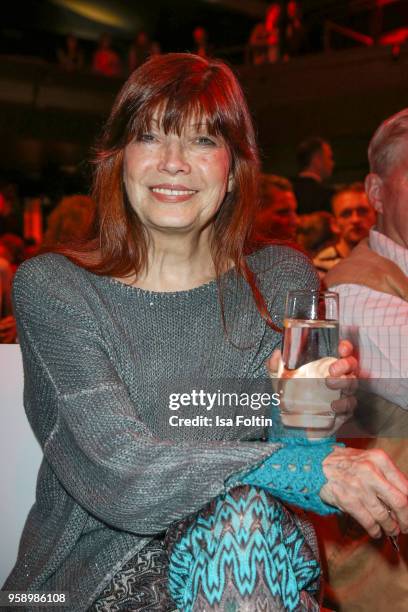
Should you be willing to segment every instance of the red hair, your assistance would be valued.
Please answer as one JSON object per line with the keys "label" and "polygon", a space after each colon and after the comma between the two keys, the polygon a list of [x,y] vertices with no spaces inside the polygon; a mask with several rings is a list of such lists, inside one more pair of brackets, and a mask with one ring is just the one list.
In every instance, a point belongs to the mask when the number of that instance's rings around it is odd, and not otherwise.
{"label": "red hair", "polygon": [[96,274],[123,277],[135,272],[136,278],[147,265],[147,243],[144,227],[128,201],[123,182],[123,159],[125,146],[150,128],[151,119],[156,112],[163,131],[180,133],[191,118],[206,124],[209,134],[222,137],[231,155],[231,172],[234,180],[232,191],[227,194],[215,218],[211,248],[217,280],[233,261],[237,273],[245,278],[250,285],[257,307],[269,324],[273,325],[263,298],[256,285],[255,278],[247,264],[244,256],[250,249],[250,236],[256,207],[258,203],[257,186],[259,171],[258,152],[251,118],[241,87],[229,67],[220,61],[182,53],[173,53],[152,57],[132,74],[119,92],[97,148],[92,196],[97,206],[93,237],[80,244],[59,245],[46,249],[66,255],[75,263]]}

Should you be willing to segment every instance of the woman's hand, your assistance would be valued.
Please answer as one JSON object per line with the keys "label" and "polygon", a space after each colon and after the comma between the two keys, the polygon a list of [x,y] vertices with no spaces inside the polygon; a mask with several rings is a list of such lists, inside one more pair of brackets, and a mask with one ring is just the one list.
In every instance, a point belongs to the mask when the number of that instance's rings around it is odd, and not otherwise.
{"label": "woman's hand", "polygon": [[336,414],[345,416],[347,417],[353,413],[357,403],[354,394],[357,388],[358,361],[353,355],[353,345],[347,340],[341,340],[338,347],[338,351],[340,358],[329,367],[329,373],[330,377],[326,379],[326,384],[329,388],[341,390],[342,394],[341,398],[332,403],[332,407]]}
{"label": "woman's hand", "polygon": [[327,503],[337,507],[349,514],[360,523],[373,538],[381,537],[382,530],[388,535],[396,535],[401,532],[408,533],[408,480],[404,475],[393,463],[386,453],[381,450],[361,450],[350,448],[337,447],[325,459],[322,466],[327,482],[320,491],[320,497]]}
{"label": "woman's hand", "polygon": [[330,366],[329,371],[330,376],[335,377],[343,377],[341,378],[349,377],[356,378],[358,371],[358,363],[355,357],[353,357],[353,345],[347,340],[340,340],[338,347],[338,351],[340,358]]}
{"label": "woman's hand", "polygon": [[[339,358],[329,368],[329,373],[330,377],[326,379],[326,385],[331,389],[339,389],[342,393],[342,397],[332,403],[332,408],[336,413],[346,418],[353,413],[356,406],[356,400],[354,396],[357,386],[358,363],[356,359],[353,355],[353,346],[348,340],[340,340],[338,348]],[[277,349],[266,362],[266,367],[271,377],[276,377],[281,359],[281,351]]]}
{"label": "woman's hand", "polygon": [[[340,358],[330,366],[329,371],[330,376],[335,378],[350,379],[355,379],[358,372],[358,363],[355,357],[353,357],[353,346],[348,340],[341,340],[338,347],[338,351]],[[270,358],[266,360],[266,367],[271,375],[275,374],[278,370],[281,357],[281,351],[277,348],[272,354]],[[347,386],[344,382],[342,386]]]}

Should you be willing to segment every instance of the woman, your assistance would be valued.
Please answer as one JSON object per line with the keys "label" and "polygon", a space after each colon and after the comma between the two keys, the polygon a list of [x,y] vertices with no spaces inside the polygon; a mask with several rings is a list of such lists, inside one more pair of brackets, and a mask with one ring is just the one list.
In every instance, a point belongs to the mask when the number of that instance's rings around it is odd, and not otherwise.
{"label": "woman", "polygon": [[[187,417],[189,396],[192,415],[209,415],[209,406],[197,401],[198,392],[229,379],[244,388],[266,375],[265,361],[281,341],[277,326],[281,321],[287,288],[317,287],[316,275],[305,257],[288,247],[271,246],[245,257],[255,207],[258,157],[248,109],[236,79],[224,64],[184,53],[153,57],[132,75],[118,95],[99,147],[93,195],[98,207],[94,236],[85,244],[42,255],[23,264],[15,277],[14,298],[25,370],[25,408],[44,452],[35,502],[23,533],[18,561],[5,586],[8,590],[68,591],[70,610],[156,610],[193,609],[236,609],[240,606],[269,609],[316,609],[319,571],[311,529],[276,500],[276,496],[325,513],[341,508],[356,517],[373,536],[408,529],[407,480],[384,456],[322,444],[309,449],[295,442],[286,445],[262,443],[259,428],[172,426],[174,413]],[[345,357],[332,365],[331,376],[343,376],[355,369],[348,346],[340,347]],[[275,469],[292,463],[307,464],[310,479],[293,477],[293,470]]]}

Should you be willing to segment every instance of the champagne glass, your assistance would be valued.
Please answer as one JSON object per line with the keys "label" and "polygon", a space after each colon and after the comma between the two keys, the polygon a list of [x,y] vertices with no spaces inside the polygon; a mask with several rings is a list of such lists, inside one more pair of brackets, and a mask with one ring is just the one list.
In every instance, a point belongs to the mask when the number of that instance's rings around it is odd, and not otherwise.
{"label": "champagne glass", "polygon": [[288,291],[287,296],[284,321],[283,364],[288,373],[301,367],[328,357],[337,358],[339,335],[339,295],[332,291],[306,290]]}
{"label": "champagne glass", "polygon": [[335,421],[335,413],[332,407],[332,402],[340,397],[340,391],[328,389],[325,381],[330,365],[337,359],[339,335],[339,295],[331,291],[307,290],[288,291],[285,310],[282,360],[278,375],[281,380],[281,413],[282,423],[288,427],[302,427],[314,429],[327,429],[333,426]]}

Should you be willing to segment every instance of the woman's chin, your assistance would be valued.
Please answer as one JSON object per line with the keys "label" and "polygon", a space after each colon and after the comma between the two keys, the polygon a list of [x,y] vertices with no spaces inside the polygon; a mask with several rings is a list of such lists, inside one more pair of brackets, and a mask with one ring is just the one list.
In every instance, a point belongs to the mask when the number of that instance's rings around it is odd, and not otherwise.
{"label": "woman's chin", "polygon": [[170,218],[152,219],[148,225],[149,225],[152,230],[155,230],[168,233],[187,233],[197,231],[199,231],[201,226],[197,219],[185,218],[179,218],[174,217]]}

